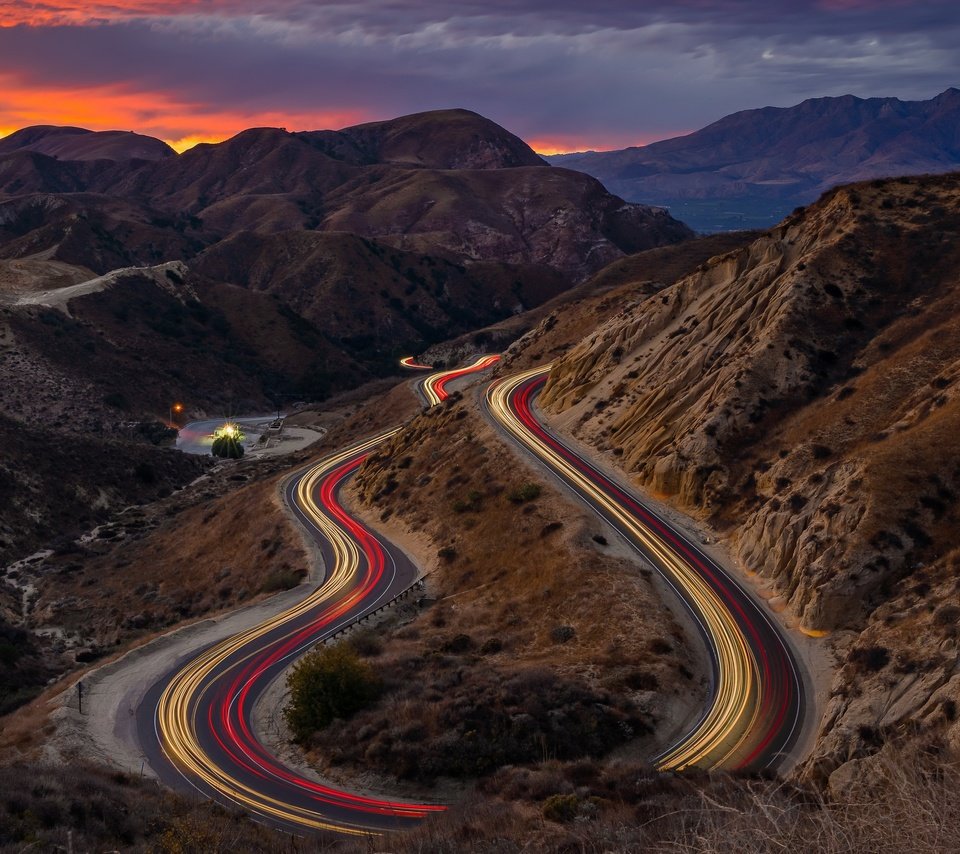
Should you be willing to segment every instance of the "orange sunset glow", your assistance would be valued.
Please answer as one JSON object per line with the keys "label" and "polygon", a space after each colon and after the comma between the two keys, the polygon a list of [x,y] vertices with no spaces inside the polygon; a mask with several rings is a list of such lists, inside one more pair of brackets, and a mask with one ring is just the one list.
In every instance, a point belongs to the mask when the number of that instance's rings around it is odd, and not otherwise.
{"label": "orange sunset glow", "polygon": [[206,0],[120,0],[110,3],[61,0],[56,2],[22,4],[13,3],[0,6],[0,27],[10,27],[19,25],[40,26],[74,25],[107,20],[120,20],[131,18],[230,10],[231,3]]}
{"label": "orange sunset glow", "polygon": [[3,107],[0,138],[26,126],[45,124],[77,126],[95,130],[129,130],[160,138],[181,152],[203,142],[219,142],[249,127],[268,126],[299,130],[337,128],[375,119],[363,111],[326,111],[291,113],[275,111],[253,112],[226,109],[216,110],[179,98],[171,93],[138,91],[122,84],[84,89],[24,86],[11,76],[0,76],[0,89]]}
{"label": "orange sunset glow", "polygon": [[591,150],[599,151],[620,149],[636,146],[643,146],[665,138],[682,135],[689,131],[681,131],[672,133],[644,134],[615,134],[608,133],[559,135],[554,137],[533,137],[525,140],[535,152],[543,156]]}
{"label": "orange sunset glow", "polygon": [[[0,138],[26,126],[46,124],[77,126],[95,130],[130,130],[162,139],[180,153],[198,144],[222,141],[247,128],[267,126],[299,130],[334,129],[385,118],[360,109],[307,112],[247,111],[226,108],[212,110],[208,107],[179,97],[174,93],[141,91],[123,83],[92,88],[42,87],[25,85],[13,75],[0,75],[1,105]],[[663,136],[577,134],[554,137],[539,137],[527,140],[533,149],[543,155],[586,150],[604,150],[647,144]]]}

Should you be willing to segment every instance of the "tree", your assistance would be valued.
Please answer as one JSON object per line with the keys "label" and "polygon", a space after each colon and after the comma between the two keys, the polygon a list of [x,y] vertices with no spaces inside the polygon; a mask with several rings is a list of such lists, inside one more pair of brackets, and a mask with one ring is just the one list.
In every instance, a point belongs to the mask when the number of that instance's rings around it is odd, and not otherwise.
{"label": "tree", "polygon": [[283,712],[297,742],[304,742],[315,732],[327,726],[336,718],[347,719],[376,699],[380,692],[380,681],[370,664],[362,660],[350,645],[345,643],[329,647],[322,647],[308,654],[295,665],[287,679],[291,700]]}
{"label": "tree", "polygon": [[244,448],[240,440],[235,436],[229,436],[223,435],[214,439],[211,449],[211,453],[215,456],[220,458],[237,459],[241,458],[244,454]]}

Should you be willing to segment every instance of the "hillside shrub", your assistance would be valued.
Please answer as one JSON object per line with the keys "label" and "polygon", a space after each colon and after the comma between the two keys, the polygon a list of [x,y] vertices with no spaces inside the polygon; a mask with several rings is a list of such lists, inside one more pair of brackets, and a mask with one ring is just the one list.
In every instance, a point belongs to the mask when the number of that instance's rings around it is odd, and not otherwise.
{"label": "hillside shrub", "polygon": [[336,719],[346,719],[373,702],[380,693],[380,680],[370,665],[361,659],[354,648],[347,643],[320,648],[308,654],[294,666],[287,680],[291,695],[290,703],[284,710],[285,718],[293,733],[295,740],[302,743]]}
{"label": "hillside shrub", "polygon": [[548,798],[543,804],[542,813],[545,819],[555,822],[562,823],[571,821],[577,816],[578,802],[578,798],[574,795],[557,794]]}
{"label": "hillside shrub", "polygon": [[887,665],[890,660],[889,650],[882,646],[857,647],[850,652],[848,660],[860,672],[877,672]]}
{"label": "hillside shrub", "polygon": [[214,440],[211,448],[211,452],[215,457],[229,459],[240,459],[244,454],[244,447],[236,437],[222,436]]}
{"label": "hillside shrub", "polygon": [[534,500],[540,496],[542,490],[539,484],[527,482],[520,485],[510,492],[508,496],[509,500],[514,503],[523,503]]}

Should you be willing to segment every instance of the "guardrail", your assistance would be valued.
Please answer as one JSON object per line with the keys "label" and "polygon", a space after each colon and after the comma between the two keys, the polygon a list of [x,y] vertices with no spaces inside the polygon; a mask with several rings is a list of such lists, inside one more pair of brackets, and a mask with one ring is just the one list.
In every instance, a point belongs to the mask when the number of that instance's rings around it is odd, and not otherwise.
{"label": "guardrail", "polygon": [[325,645],[335,640],[372,617],[394,606],[402,600],[406,600],[414,590],[424,590],[423,581],[432,573],[428,572],[421,576],[389,600],[374,610],[358,616],[345,625],[340,627],[337,631],[318,642]]}

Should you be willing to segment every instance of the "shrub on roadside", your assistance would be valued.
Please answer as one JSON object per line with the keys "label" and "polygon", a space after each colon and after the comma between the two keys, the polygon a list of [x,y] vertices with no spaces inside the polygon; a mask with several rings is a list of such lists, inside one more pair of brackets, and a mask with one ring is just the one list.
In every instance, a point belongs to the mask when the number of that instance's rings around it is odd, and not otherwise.
{"label": "shrub on roadside", "polygon": [[338,718],[347,719],[373,701],[380,694],[380,681],[372,667],[360,658],[354,648],[348,644],[339,644],[329,647],[322,647],[308,654],[296,664],[288,677],[287,683],[291,693],[290,703],[283,712],[297,742],[303,742]]}

